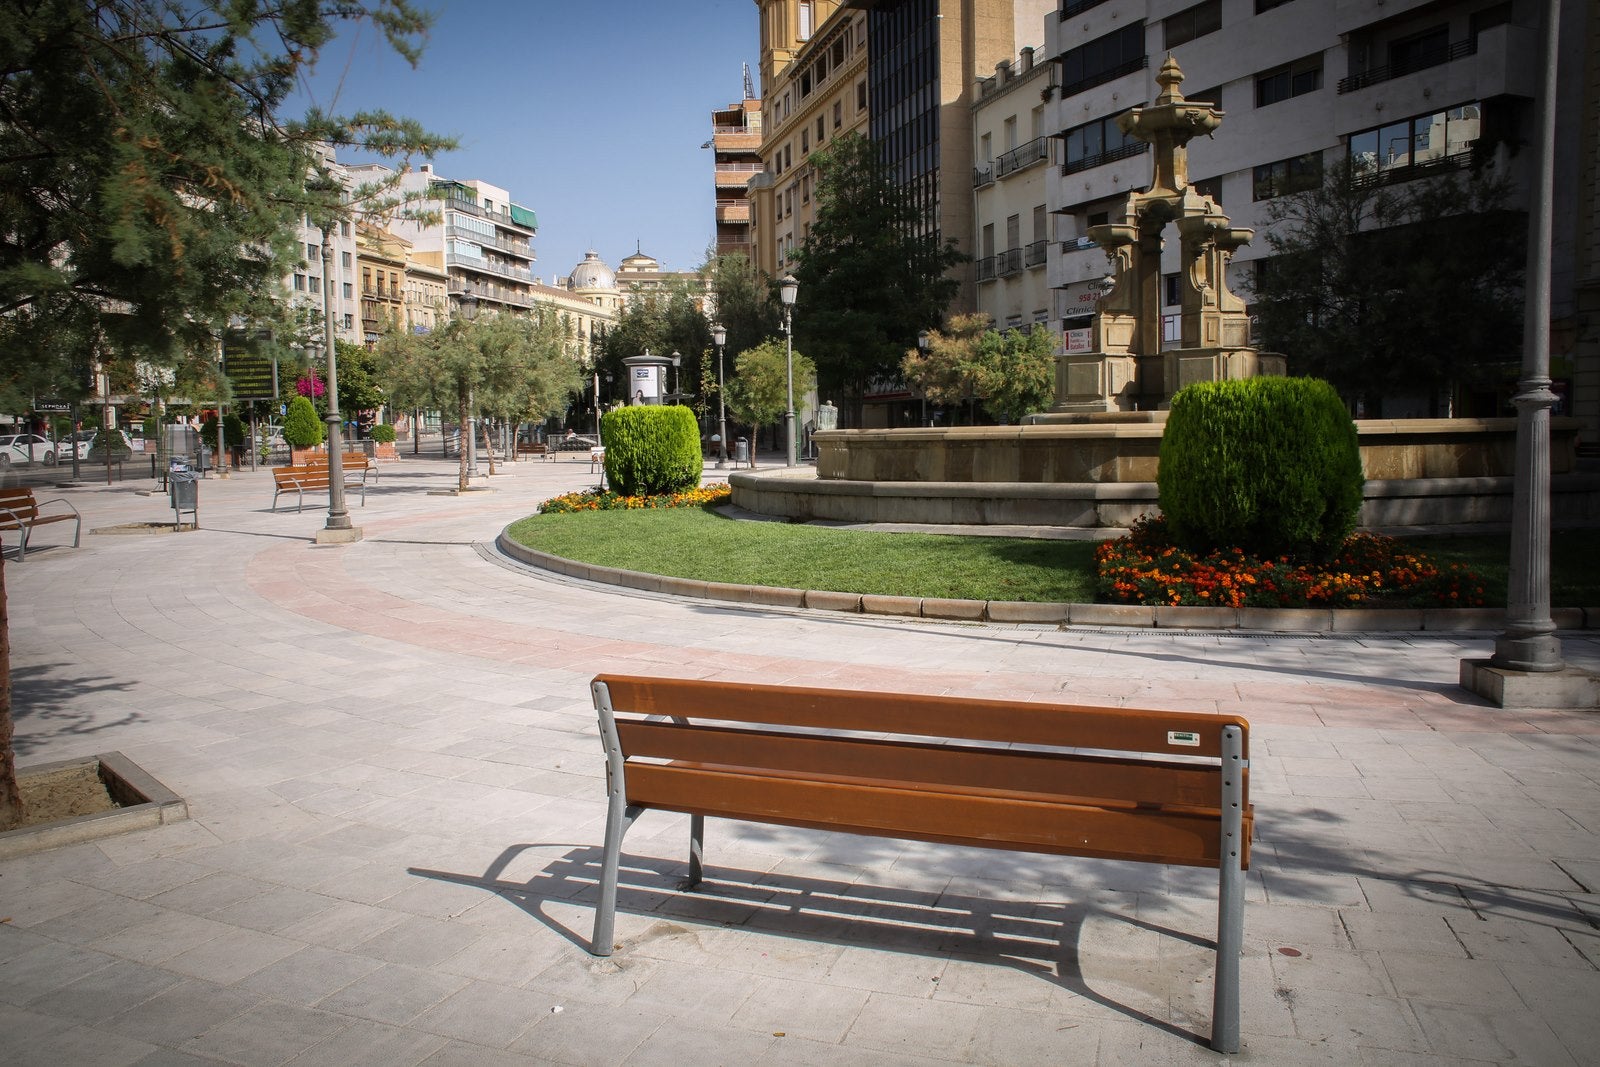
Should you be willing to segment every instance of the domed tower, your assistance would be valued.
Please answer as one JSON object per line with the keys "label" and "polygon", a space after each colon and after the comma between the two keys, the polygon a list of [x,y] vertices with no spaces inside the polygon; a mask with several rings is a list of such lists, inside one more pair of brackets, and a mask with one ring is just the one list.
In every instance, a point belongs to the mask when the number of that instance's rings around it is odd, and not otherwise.
{"label": "domed tower", "polygon": [[584,260],[573,269],[567,280],[567,289],[575,295],[613,312],[620,308],[621,301],[614,272],[601,260],[597,252],[591,249],[586,254]]}

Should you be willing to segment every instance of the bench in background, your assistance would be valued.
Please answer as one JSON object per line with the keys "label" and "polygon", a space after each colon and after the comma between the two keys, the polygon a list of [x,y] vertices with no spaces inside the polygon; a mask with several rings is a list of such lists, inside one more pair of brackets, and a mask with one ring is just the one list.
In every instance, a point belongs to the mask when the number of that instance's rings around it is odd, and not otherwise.
{"label": "bench in background", "polygon": [[886,837],[1028,852],[1219,869],[1218,925],[1211,1047],[1225,1053],[1239,1048],[1239,961],[1242,948],[1244,878],[1253,818],[1247,798],[1247,721],[1234,716],[624,676],[600,675],[591,684],[607,761],[608,811],[592,955],[611,954],[622,837],[640,814],[654,808],[690,814],[689,888],[701,882],[705,816]]}
{"label": "bench in background", "polygon": [[[303,497],[305,492],[329,492],[331,488],[330,466],[324,461],[298,465],[273,467],[274,491],[271,510],[275,512],[280,494],[292,491],[297,494],[297,513],[303,510]],[[341,454],[344,463],[343,486],[346,491],[358,490],[364,507],[367,482],[376,478],[376,469],[371,466],[364,455],[358,454]]]}

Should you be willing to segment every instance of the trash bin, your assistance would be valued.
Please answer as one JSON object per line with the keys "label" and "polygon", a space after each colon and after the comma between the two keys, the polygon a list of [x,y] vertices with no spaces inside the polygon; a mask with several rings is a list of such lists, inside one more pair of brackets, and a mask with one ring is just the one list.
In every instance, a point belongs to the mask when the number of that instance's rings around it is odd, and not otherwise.
{"label": "trash bin", "polygon": [[748,440],[744,438],[737,438],[735,446],[734,460],[735,464],[748,464],[750,460],[750,456]]}
{"label": "trash bin", "polygon": [[194,525],[198,530],[198,491],[199,475],[189,468],[188,464],[175,462],[170,465],[168,475],[168,488],[170,502],[175,514],[175,528],[181,528],[183,513],[187,512],[194,516]]}
{"label": "trash bin", "polygon": [[199,445],[196,453],[197,457],[195,468],[198,472],[204,473],[212,469],[212,450],[209,446],[202,444]]}

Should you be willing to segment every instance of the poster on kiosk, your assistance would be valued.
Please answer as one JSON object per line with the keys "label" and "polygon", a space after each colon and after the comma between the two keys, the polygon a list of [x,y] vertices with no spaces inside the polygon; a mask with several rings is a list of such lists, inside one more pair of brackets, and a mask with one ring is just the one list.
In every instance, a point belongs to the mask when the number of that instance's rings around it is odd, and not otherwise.
{"label": "poster on kiosk", "polygon": [[661,380],[660,367],[654,366],[633,366],[633,387],[631,395],[631,404],[659,404],[663,402],[660,389]]}

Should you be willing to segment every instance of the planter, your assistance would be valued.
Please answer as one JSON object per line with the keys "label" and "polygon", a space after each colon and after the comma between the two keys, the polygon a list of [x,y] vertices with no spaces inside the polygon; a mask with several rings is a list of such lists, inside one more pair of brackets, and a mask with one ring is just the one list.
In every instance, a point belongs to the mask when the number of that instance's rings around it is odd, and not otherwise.
{"label": "planter", "polygon": [[189,818],[186,802],[119,752],[109,752],[75,759],[16,769],[19,780],[76,767],[91,769],[103,782],[108,792],[121,806],[110,811],[67,818],[0,833],[0,860],[30,853],[180,821]]}
{"label": "planter", "polygon": [[399,460],[399,455],[396,446],[396,442],[374,442],[374,458],[380,459]]}
{"label": "planter", "polygon": [[306,447],[291,446],[290,453],[290,464],[297,466],[303,465],[314,459],[327,456],[325,446],[320,446]]}

